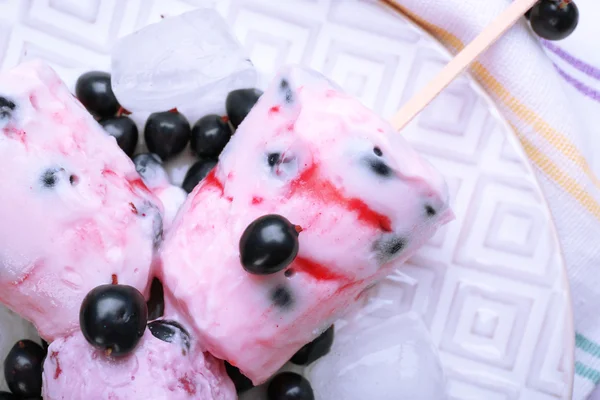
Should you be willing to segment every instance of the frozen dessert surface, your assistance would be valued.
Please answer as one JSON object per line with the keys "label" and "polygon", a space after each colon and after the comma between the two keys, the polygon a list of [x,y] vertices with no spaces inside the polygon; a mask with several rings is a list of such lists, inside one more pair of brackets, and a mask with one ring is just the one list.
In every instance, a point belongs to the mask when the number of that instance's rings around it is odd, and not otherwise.
{"label": "frozen dessert surface", "polygon": [[[222,133],[219,142],[205,148],[194,144],[195,152],[210,155],[187,182],[186,191],[171,185],[160,159],[149,153],[130,159],[48,67],[35,61],[0,74],[0,172],[0,214],[4,228],[0,228],[0,301],[32,322],[51,344],[44,368],[44,399],[186,399],[227,400],[236,398],[235,387],[225,371],[223,359],[257,384],[265,382],[307,343],[331,337],[330,327],[370,287],[408,259],[444,224],[452,218],[445,181],[437,171],[421,157],[380,117],[316,72],[298,67],[284,67],[248,114],[235,120],[236,134]],[[186,325],[160,319],[146,326],[146,316],[140,317],[137,339],[110,355],[78,321],[82,299],[95,288],[128,285],[144,309],[150,282],[155,276],[163,282],[166,303],[161,311]],[[216,116],[198,135],[201,139],[229,122]],[[309,364],[330,350],[331,340],[317,354],[297,363]],[[276,255],[269,235],[282,234]],[[214,157],[225,146],[217,165]],[[203,179],[193,190],[193,181]]]}
{"label": "frozen dessert surface", "polygon": [[[218,165],[187,199],[166,238],[160,253],[161,277],[166,289],[176,297],[200,338],[211,353],[232,363],[256,383],[265,381],[298,350],[328,328],[362,291],[402,263],[433,235],[438,227],[451,219],[446,186],[441,176],[402,139],[389,140],[396,134],[389,124],[316,72],[289,66],[281,71],[240,126],[222,154]],[[249,224],[266,214],[279,214],[300,228],[298,255],[286,271],[264,276],[247,273],[242,267],[238,248],[241,235]]]}
{"label": "frozen dessert surface", "polygon": [[77,330],[79,309],[83,297],[94,287],[117,280],[144,292],[147,286],[150,267],[154,252],[162,237],[162,206],[142,182],[131,161],[81,104],[73,96],[51,68],[40,62],[29,62],[0,74],[0,158],[4,160],[0,164],[0,217],[3,223],[0,233],[0,301],[35,324],[42,337],[51,340]]}
{"label": "frozen dessert surface", "polygon": [[[154,336],[150,329],[146,330],[145,334],[135,352],[122,358],[106,357],[102,352],[91,347],[79,331],[69,337],[58,339],[50,345],[44,367],[44,380],[43,397],[47,400],[79,400],[84,399],[107,400],[127,400],[142,399],[165,400],[231,400],[238,399],[233,384],[227,375],[222,362],[196,348],[197,343],[178,332],[169,336],[164,334],[166,327]],[[164,337],[171,337],[167,342]]]}

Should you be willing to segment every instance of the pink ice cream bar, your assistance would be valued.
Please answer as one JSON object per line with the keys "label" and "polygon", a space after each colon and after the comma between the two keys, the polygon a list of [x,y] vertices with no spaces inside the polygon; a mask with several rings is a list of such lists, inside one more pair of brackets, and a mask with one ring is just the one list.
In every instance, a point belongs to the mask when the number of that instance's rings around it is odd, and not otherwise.
{"label": "pink ice cream bar", "polygon": [[[454,218],[448,204],[447,188],[441,175],[416,153],[390,125],[318,73],[297,67],[289,67],[281,71],[241,125],[221,156],[218,166],[190,195],[180,211],[160,250],[160,278],[194,328],[200,340],[213,355],[230,362],[256,383],[264,382],[299,349],[329,327],[363,290],[404,262],[445,223]],[[280,214],[299,227],[299,252],[292,264],[284,271],[269,275],[253,275],[244,270],[240,261],[239,243],[241,235],[251,222],[266,214]]]}
{"label": "pink ice cream bar", "polygon": [[3,222],[0,234],[0,301],[35,324],[43,338],[50,340],[69,334],[78,328],[79,308],[85,295],[94,287],[114,281],[133,286],[142,292],[146,290],[154,250],[162,236],[162,206],[144,185],[130,160],[70,92],[50,67],[38,62],[24,64],[0,74],[0,171],[0,218]]}
{"label": "pink ice cream bar", "polygon": [[134,353],[121,358],[107,357],[104,353],[91,347],[79,331],[68,338],[56,340],[50,345],[44,367],[44,378],[43,397],[47,400],[75,399],[118,400],[151,399],[156,400],[233,400],[237,398],[235,387],[227,375],[222,361],[216,359],[210,355],[196,349],[197,344],[185,332],[177,332],[178,327],[174,326],[169,338],[168,326],[156,335],[163,339],[154,336],[148,329]]}

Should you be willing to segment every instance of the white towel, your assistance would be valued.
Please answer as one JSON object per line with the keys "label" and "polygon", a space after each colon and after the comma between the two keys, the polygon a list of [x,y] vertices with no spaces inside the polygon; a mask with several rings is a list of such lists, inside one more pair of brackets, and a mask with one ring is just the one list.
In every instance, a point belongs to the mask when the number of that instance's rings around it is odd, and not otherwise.
{"label": "white towel", "polygon": [[[524,18],[480,58],[470,70],[494,98],[498,106],[515,129],[523,147],[536,171],[548,200],[566,262],[572,291],[576,332],[576,351],[574,400],[585,399],[600,381],[600,264],[600,142],[600,3],[595,0],[575,0],[580,12],[579,25],[574,33],[564,41],[550,42],[542,40],[533,33]],[[457,52],[508,6],[511,0],[394,0],[409,16],[444,43],[451,51]]]}

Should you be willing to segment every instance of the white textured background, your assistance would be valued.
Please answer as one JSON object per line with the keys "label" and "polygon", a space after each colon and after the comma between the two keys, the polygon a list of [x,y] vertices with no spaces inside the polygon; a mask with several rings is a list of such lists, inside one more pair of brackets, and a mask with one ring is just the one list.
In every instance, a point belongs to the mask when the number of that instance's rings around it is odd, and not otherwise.
{"label": "white textured background", "polygon": [[[451,399],[522,400],[567,399],[572,371],[569,302],[554,233],[543,200],[528,167],[507,137],[511,134],[491,112],[487,103],[465,77],[452,84],[406,131],[413,144],[447,175],[458,220],[443,229],[403,271],[416,279],[414,285],[388,279],[374,291],[374,295],[389,301],[381,316],[413,309],[423,315],[447,369]],[[261,85],[282,63],[302,63],[323,71],[373,108],[388,116],[439,70],[447,57],[421,33],[393,15],[360,0],[217,0],[218,7],[263,74]],[[5,69],[23,60],[40,57],[52,64],[67,80],[75,76],[74,72],[89,69],[108,69],[110,46],[117,38],[147,24],[207,3],[201,0],[0,0],[0,62]],[[3,335],[3,354],[14,339]]]}

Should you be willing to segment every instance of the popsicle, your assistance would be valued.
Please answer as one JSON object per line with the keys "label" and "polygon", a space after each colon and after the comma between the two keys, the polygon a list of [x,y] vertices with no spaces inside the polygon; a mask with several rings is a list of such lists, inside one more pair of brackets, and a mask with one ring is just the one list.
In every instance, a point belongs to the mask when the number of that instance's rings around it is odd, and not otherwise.
{"label": "popsicle", "polygon": [[[220,157],[218,165],[191,193],[179,212],[159,252],[159,276],[208,351],[237,367],[255,383],[264,382],[299,349],[326,329],[352,304],[362,291],[405,261],[445,223],[454,218],[448,202],[447,188],[441,175],[412,149],[402,137],[385,121],[316,72],[298,67],[286,67],[279,73],[256,105],[242,123]],[[298,254],[286,269],[272,274],[248,273],[240,262],[240,238],[250,223],[272,213],[289,221],[299,233]]]}
{"label": "popsicle", "polygon": [[223,362],[197,349],[197,342],[190,338],[182,325],[169,324],[154,322],[153,332],[148,328],[134,353],[124,358],[108,358],[100,351],[91,347],[80,332],[55,341],[50,345],[44,367],[44,379],[43,396],[45,400],[79,399],[114,400],[152,399],[157,400],[231,400],[238,399],[233,384],[226,374]]}
{"label": "popsicle", "polygon": [[143,292],[147,289],[153,254],[162,237],[162,205],[145,186],[130,160],[70,92],[51,68],[40,62],[29,62],[0,74],[0,176],[0,218],[3,222],[0,233],[0,301],[35,325],[42,337],[49,341],[69,334],[78,329],[79,308],[83,298],[93,287],[113,282],[128,284]]}

